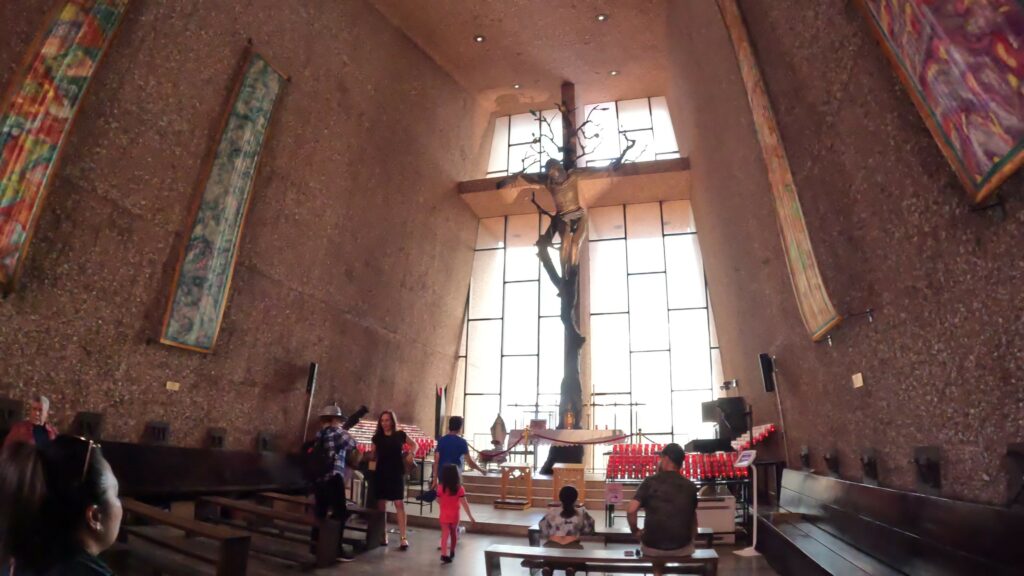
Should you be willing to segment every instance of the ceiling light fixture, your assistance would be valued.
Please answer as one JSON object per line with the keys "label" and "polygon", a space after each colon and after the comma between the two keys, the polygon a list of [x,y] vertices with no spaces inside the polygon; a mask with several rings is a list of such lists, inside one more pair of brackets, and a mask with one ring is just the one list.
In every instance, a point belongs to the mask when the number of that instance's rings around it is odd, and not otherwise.
{"label": "ceiling light fixture", "polygon": [[517,89],[517,90],[521,88],[521,85],[518,83],[516,83],[512,85],[513,89]]}
{"label": "ceiling light fixture", "polygon": [[608,75],[615,76],[619,75],[619,72],[616,70],[611,70]]}
{"label": "ceiling light fixture", "polygon": [[482,43],[486,41],[486,37],[483,35],[478,34],[473,37],[474,42],[478,43]]}
{"label": "ceiling light fixture", "polygon": [[595,18],[599,22],[604,22],[608,20],[609,16],[608,14],[604,13],[599,13],[601,14],[597,14]]}

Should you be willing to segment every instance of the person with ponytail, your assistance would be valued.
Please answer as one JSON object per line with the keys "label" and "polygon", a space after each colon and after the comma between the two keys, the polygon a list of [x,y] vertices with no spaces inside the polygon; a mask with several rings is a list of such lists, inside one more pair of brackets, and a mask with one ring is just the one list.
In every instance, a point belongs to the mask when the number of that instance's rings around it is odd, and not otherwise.
{"label": "person with ponytail", "polygon": [[539,524],[541,536],[548,539],[544,547],[568,548],[583,549],[580,539],[582,535],[594,533],[595,521],[583,506],[577,508],[578,490],[571,486],[563,486],[559,492],[560,509],[553,504]]}
{"label": "person with ponytail", "polygon": [[45,450],[24,442],[5,446],[0,454],[0,566],[4,571],[2,576],[112,576],[113,572],[97,556],[113,544],[118,535],[122,514],[121,502],[118,498],[118,483],[98,444],[83,438],[59,435]]}

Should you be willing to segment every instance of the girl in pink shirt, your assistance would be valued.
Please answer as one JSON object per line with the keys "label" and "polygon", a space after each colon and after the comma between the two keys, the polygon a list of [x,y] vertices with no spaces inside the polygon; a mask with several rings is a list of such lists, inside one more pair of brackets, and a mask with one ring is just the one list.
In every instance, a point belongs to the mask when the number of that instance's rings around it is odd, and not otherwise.
{"label": "girl in pink shirt", "polygon": [[[440,485],[437,490],[440,512],[439,517],[441,532],[441,562],[450,563],[454,559],[460,516],[460,506],[464,508],[471,522],[475,524],[475,519],[469,506],[465,491],[461,484],[461,479],[457,467],[453,464],[447,464],[440,471]],[[448,550],[448,542],[450,536],[451,542],[450,554]]]}

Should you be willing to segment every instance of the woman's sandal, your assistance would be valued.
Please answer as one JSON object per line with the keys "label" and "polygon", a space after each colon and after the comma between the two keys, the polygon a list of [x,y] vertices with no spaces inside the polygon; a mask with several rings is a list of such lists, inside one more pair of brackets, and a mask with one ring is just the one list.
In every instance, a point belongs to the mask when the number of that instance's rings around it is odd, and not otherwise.
{"label": "woman's sandal", "polygon": [[409,543],[407,539],[407,538],[402,537],[399,549],[402,551],[406,551],[409,547]]}

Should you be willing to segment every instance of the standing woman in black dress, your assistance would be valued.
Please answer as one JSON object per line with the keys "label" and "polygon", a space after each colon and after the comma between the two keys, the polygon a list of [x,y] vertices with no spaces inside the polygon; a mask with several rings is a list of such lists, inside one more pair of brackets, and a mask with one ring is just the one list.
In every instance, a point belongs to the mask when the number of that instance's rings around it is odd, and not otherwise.
{"label": "standing woman in black dress", "polygon": [[[376,461],[376,493],[379,510],[386,512],[387,502],[393,502],[398,522],[401,540],[400,550],[407,550],[409,546],[407,538],[407,518],[404,505],[405,491],[405,460],[403,452],[407,449],[408,438],[405,432],[399,429],[394,411],[386,410],[380,414],[375,434],[372,439],[374,454]],[[386,533],[382,544],[388,545]]]}

